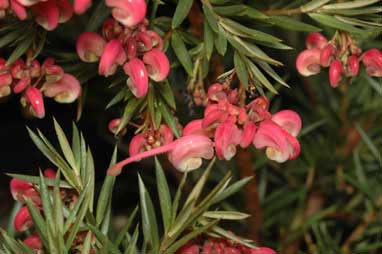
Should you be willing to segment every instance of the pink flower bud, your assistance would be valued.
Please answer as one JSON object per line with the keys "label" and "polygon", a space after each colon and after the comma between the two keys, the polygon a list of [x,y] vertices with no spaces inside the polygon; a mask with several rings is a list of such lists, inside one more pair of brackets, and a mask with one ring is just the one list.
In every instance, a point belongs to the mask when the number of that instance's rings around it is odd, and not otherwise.
{"label": "pink flower bud", "polygon": [[258,247],[260,248],[252,249],[251,250],[249,254],[277,254],[277,252],[272,249],[271,249],[267,247]]}
{"label": "pink flower bud", "polygon": [[213,145],[212,141],[207,137],[202,135],[189,135],[181,138],[176,141],[176,146],[169,152],[168,156],[169,160],[173,165],[177,169],[182,172],[186,172],[194,170],[198,168],[202,165],[202,158],[209,160],[214,156],[214,152]]}
{"label": "pink flower bud", "polygon": [[145,135],[142,133],[135,135],[131,140],[129,146],[129,155],[132,156],[136,155],[144,151],[145,151],[145,147],[146,141]]}
{"label": "pink flower bud", "polygon": [[229,160],[236,154],[236,146],[240,143],[242,134],[241,132],[236,125],[230,122],[224,122],[220,124],[219,124],[217,128],[216,129],[214,139],[215,141],[216,153],[219,159],[224,159],[228,161]]}
{"label": "pink flower bud", "polygon": [[217,109],[210,112],[206,115],[205,116],[202,123],[202,127],[205,129],[210,128],[215,128],[217,124],[225,120],[228,116],[228,112],[224,111],[226,110]]}
{"label": "pink flower bud", "polygon": [[[0,10],[4,11],[5,10],[9,8],[9,1],[7,0],[1,0],[0,3]],[[5,13],[4,14],[5,16]]]}
{"label": "pink flower bud", "polygon": [[184,127],[183,132],[183,136],[191,135],[194,134],[203,135],[208,137],[212,137],[213,135],[213,133],[212,132],[205,129],[202,126],[203,119],[199,119],[191,121]]}
{"label": "pink flower bud", "polygon": [[11,6],[11,8],[17,17],[17,18],[21,20],[25,20],[27,17],[27,13],[26,8],[22,5],[16,0],[10,0]]}
{"label": "pink flower bud", "polygon": [[25,77],[27,78],[24,78],[20,80],[15,84],[14,84],[13,88],[13,92],[17,94],[18,93],[20,93],[24,91],[29,84],[30,84],[31,80],[29,77]]}
{"label": "pink flower bud", "polygon": [[277,124],[292,135],[292,136],[296,137],[300,131],[302,126],[302,122],[300,116],[295,112],[291,110],[282,110],[272,115],[271,120]]}
{"label": "pink flower bud", "polygon": [[152,79],[157,82],[162,81],[167,78],[168,75],[170,70],[170,66],[169,61],[167,57],[163,52],[158,49],[152,49],[144,54],[143,59],[143,60],[146,65],[147,71],[151,79]]}
{"label": "pink flower bud", "polygon": [[39,2],[39,3],[32,6],[31,7],[36,16],[36,22],[40,25],[45,29],[49,31],[53,30],[57,27],[60,15],[59,14],[59,10],[57,6],[54,1],[47,1],[45,2]]}
{"label": "pink flower bud", "polygon": [[77,14],[83,14],[88,9],[89,9],[92,3],[92,0],[74,0],[74,12]]}
{"label": "pink flower bud", "polygon": [[55,179],[57,174],[56,171],[50,168],[48,168],[44,170],[44,176],[51,179]]}
{"label": "pink flower bud", "polygon": [[54,98],[56,102],[63,103],[71,103],[77,99],[81,94],[81,87],[79,82],[76,77],[73,76],[69,74],[65,73],[62,78],[58,82],[54,83],[49,83],[47,82],[43,85],[42,90],[43,91],[45,96],[48,97]]}
{"label": "pink flower bud", "polygon": [[37,205],[41,203],[40,197],[38,193],[34,188],[32,184],[28,182],[14,178],[10,181],[10,190],[13,198],[18,201],[24,203],[26,198],[33,200],[31,201]]}
{"label": "pink flower bud", "polygon": [[153,44],[152,39],[146,32],[146,31],[142,32],[137,32],[136,37],[138,44],[138,50],[141,52],[143,52],[151,50],[153,48]]}
{"label": "pink flower bud", "polygon": [[333,87],[337,87],[341,78],[343,70],[342,62],[339,60],[335,60],[330,64],[329,71],[329,75],[330,85]]}
{"label": "pink flower bud", "polygon": [[96,62],[102,54],[104,50],[106,43],[106,42],[103,37],[98,34],[94,32],[84,32],[79,36],[77,41],[76,46],[77,53],[80,59],[85,62]]}
{"label": "pink flower bud", "polygon": [[346,70],[346,75],[352,77],[357,75],[359,71],[359,62],[358,58],[354,55],[352,55],[347,59]]}
{"label": "pink flower bud", "polygon": [[29,68],[29,75],[32,77],[39,77],[41,74],[41,68],[40,64],[37,60],[33,60],[30,65]]}
{"label": "pink flower bud", "polygon": [[22,58],[18,59],[12,64],[11,69],[11,73],[13,78],[20,79],[24,78],[29,76],[29,73],[27,69],[26,65],[22,59],[20,59]]}
{"label": "pink flower bud", "polygon": [[[109,132],[110,132],[116,135],[120,133],[118,133],[117,132],[118,128],[121,122],[121,119],[120,118],[116,118],[112,120],[111,120],[108,125],[108,128]],[[121,136],[125,135],[126,131],[127,131],[126,128],[123,128],[120,132]]]}
{"label": "pink flower bud", "polygon": [[8,73],[3,73],[5,74],[0,74],[0,98],[3,97],[8,96],[11,92],[11,90],[10,85],[11,85],[13,80],[11,75]]}
{"label": "pink flower bud", "polygon": [[369,76],[382,77],[382,52],[377,49],[373,48],[375,49],[371,49],[365,52],[363,56],[363,63],[366,69],[366,71]]}
{"label": "pink flower bud", "polygon": [[219,83],[215,83],[211,85],[210,85],[208,89],[208,98],[213,101],[218,101],[227,97],[226,93],[224,93],[223,89],[224,89],[223,85]]}
{"label": "pink flower bud", "polygon": [[99,67],[99,74],[104,76],[107,77],[114,74],[116,72],[117,68],[118,65],[122,65],[126,60],[126,55],[120,41],[116,39],[113,39],[106,44],[100,60]]}
{"label": "pink flower bud", "polygon": [[33,226],[33,222],[28,209],[26,206],[23,206],[18,212],[15,217],[14,222],[14,226],[17,232],[24,232],[31,228]]}
{"label": "pink flower bud", "polygon": [[137,54],[137,43],[134,37],[129,37],[126,43],[127,53],[127,57],[129,60],[135,58],[136,58]]}
{"label": "pink flower bud", "polygon": [[145,97],[148,91],[148,74],[146,68],[144,64],[141,59],[135,58],[127,62],[123,67],[125,72],[129,77],[127,81],[127,84],[132,93],[138,98]]}
{"label": "pink flower bud", "polygon": [[33,250],[42,250],[43,246],[42,242],[39,236],[37,234],[28,237],[23,241],[27,246]]}
{"label": "pink flower bud", "polygon": [[308,49],[301,52],[298,56],[296,60],[296,67],[299,73],[304,76],[309,76],[317,74],[320,72],[320,53],[321,53],[320,49],[316,48],[311,48],[313,49]]}
{"label": "pink flower bud", "polygon": [[56,3],[59,10],[59,23],[64,23],[71,19],[71,18],[73,15],[73,8],[69,0],[56,0]]}
{"label": "pink flower bud", "polygon": [[200,253],[200,249],[198,245],[194,244],[187,244],[183,246],[175,253],[180,254],[198,254]]}
{"label": "pink flower bud", "polygon": [[332,44],[328,44],[322,48],[320,56],[320,62],[321,66],[326,67],[328,67],[332,61],[333,61],[336,50],[336,49]]}
{"label": "pink flower bud", "polygon": [[253,141],[256,131],[257,128],[255,123],[251,122],[247,122],[244,126],[243,132],[242,135],[240,142],[240,146],[243,148],[245,148],[249,146]]}
{"label": "pink flower bud", "polygon": [[147,30],[146,33],[150,36],[152,43],[153,47],[159,50],[162,50],[163,48],[163,42],[162,38],[158,35],[158,33],[152,30]]}
{"label": "pink flower bud", "polygon": [[34,87],[30,87],[26,90],[25,94],[25,98],[26,102],[30,105],[30,110],[33,116],[34,116],[41,119],[42,118],[44,118],[45,114],[44,102],[43,99],[42,94],[40,90]]}
{"label": "pink flower bud", "polygon": [[52,64],[53,65],[49,65],[45,66],[44,70],[45,72],[45,78],[46,82],[53,83],[58,81],[62,79],[64,74],[64,70],[60,66]]}
{"label": "pink flower bud", "polygon": [[316,32],[313,32],[308,35],[306,39],[306,47],[309,49],[314,48],[318,48],[320,49],[324,47],[328,42],[326,38],[320,33]]}
{"label": "pink flower bud", "polygon": [[166,124],[162,124],[159,129],[159,131],[161,138],[161,143],[163,144],[167,144],[171,143],[174,139],[174,136],[172,130]]}
{"label": "pink flower bud", "polygon": [[147,8],[145,0],[106,0],[106,5],[112,8],[112,14],[114,18],[124,25],[128,27],[132,27],[136,25],[141,22],[144,18],[145,17]]}
{"label": "pink flower bud", "polygon": [[290,134],[281,127],[275,123],[269,120],[264,120],[260,125],[255,135],[253,142],[254,146],[258,149],[266,148],[266,154],[268,158],[275,161],[280,163],[284,162],[289,159],[294,159],[299,155],[300,151],[300,146],[297,140]]}

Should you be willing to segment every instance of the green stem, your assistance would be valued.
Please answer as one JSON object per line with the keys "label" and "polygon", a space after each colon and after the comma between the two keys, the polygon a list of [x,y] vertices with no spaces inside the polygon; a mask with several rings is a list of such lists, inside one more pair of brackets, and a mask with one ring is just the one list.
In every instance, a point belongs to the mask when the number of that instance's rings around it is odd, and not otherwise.
{"label": "green stem", "polygon": [[156,14],[159,4],[160,0],[153,0],[153,4],[152,9],[150,15],[150,24],[151,22],[154,18],[155,18]]}

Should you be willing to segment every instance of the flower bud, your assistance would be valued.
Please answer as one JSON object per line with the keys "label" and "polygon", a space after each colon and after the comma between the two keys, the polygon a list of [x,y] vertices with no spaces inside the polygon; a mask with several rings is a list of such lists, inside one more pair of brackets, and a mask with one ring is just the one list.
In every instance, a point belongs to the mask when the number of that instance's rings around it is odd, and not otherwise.
{"label": "flower bud", "polygon": [[84,13],[88,9],[89,9],[92,3],[92,0],[74,0],[74,6],[73,4],[74,10],[74,12],[79,15]]}
{"label": "flower bud", "polygon": [[26,8],[22,5],[16,0],[10,0],[11,8],[14,13],[17,17],[17,18],[21,20],[25,20],[27,17],[27,13]]}
{"label": "flower bud", "polygon": [[25,77],[27,78],[24,78],[20,80],[15,84],[13,86],[13,92],[17,94],[18,93],[20,93],[24,91],[29,84],[30,84],[31,80],[29,77]]}
{"label": "flower bud", "polygon": [[[117,132],[118,128],[121,122],[121,119],[120,118],[116,118],[112,120],[111,120],[108,125],[108,128],[109,132],[110,132],[116,135],[120,133],[118,133]],[[126,128],[123,128],[120,132],[121,136],[125,135],[126,131],[127,131]]]}
{"label": "flower bud", "polygon": [[106,42],[103,37],[96,33],[92,32],[86,32],[81,34],[78,38],[76,45],[77,53],[80,59],[85,62],[96,62],[102,54],[104,50],[106,43]]}
{"label": "flower bud", "polygon": [[330,85],[333,87],[337,87],[342,76],[343,69],[342,62],[339,60],[335,60],[330,64],[329,71],[329,75]]}
{"label": "flower bud", "polygon": [[328,44],[322,48],[320,56],[320,62],[321,66],[326,67],[328,67],[333,60],[334,59],[334,55],[336,51],[336,49],[332,44]]}
{"label": "flower bud", "polygon": [[29,87],[26,91],[24,97],[25,95],[25,102],[21,102],[26,106],[27,103],[30,107],[30,111],[32,115],[38,118],[44,118],[45,114],[44,102],[43,99],[42,94],[40,90],[34,87]]}
{"label": "flower bud", "polygon": [[244,127],[240,142],[240,146],[243,148],[247,148],[253,141],[256,131],[257,128],[255,123],[251,122],[247,122],[244,126]]}
{"label": "flower bud", "polygon": [[366,71],[369,76],[382,77],[382,52],[377,49],[371,49],[367,51],[366,51],[363,56],[363,63],[366,69]]}
{"label": "flower bud", "polygon": [[328,43],[327,39],[320,33],[316,32],[313,32],[308,35],[306,39],[306,46],[308,49],[315,48],[321,49],[322,48]]}
{"label": "flower bud", "polygon": [[56,0],[56,3],[59,10],[59,23],[64,23],[71,19],[71,18],[73,15],[73,8],[69,0]]}
{"label": "flower bud", "polygon": [[24,203],[26,198],[29,198],[34,203],[38,206],[41,202],[40,197],[37,191],[36,191],[31,183],[15,178],[13,178],[10,182],[10,190],[13,198],[18,201]]}
{"label": "flower bud", "polygon": [[99,74],[104,76],[107,77],[114,74],[116,72],[117,68],[118,65],[122,65],[126,60],[126,55],[120,41],[116,39],[113,39],[106,44],[100,60],[99,67]]}
{"label": "flower bud", "polygon": [[112,16],[117,20],[124,25],[128,27],[133,27],[139,23],[145,18],[147,7],[145,0],[128,0],[130,1],[122,0],[106,0],[106,5],[112,8]]}
{"label": "flower bud", "polygon": [[145,147],[146,141],[145,135],[142,133],[135,135],[131,140],[129,146],[129,155],[132,156],[133,156],[142,152],[145,151]]}
{"label": "flower bud", "polygon": [[146,68],[144,64],[140,59],[136,58],[134,58],[125,64],[123,68],[125,72],[129,77],[127,81],[127,84],[132,93],[138,98],[145,97],[148,91],[148,74]]}
{"label": "flower bud", "polygon": [[242,138],[242,133],[235,124],[234,124],[230,122],[224,122],[220,124],[219,124],[217,128],[216,129],[214,139],[215,143],[216,153],[219,159],[224,159],[228,161],[229,160],[236,154],[236,146],[241,143],[240,142]]}
{"label": "flower bud", "polygon": [[313,49],[308,49],[301,52],[298,56],[296,60],[296,67],[299,73],[304,76],[309,76],[317,74],[320,72],[320,53],[321,53],[320,49],[316,48],[311,48]]}
{"label": "flower bud", "polygon": [[39,2],[39,3],[32,6],[31,7],[32,11],[35,13],[36,17],[36,22],[40,25],[45,29],[49,31],[53,30],[57,27],[60,15],[59,14],[59,10],[57,6],[54,1],[47,1],[45,2]]}
{"label": "flower bud", "polygon": [[359,71],[359,62],[358,58],[354,55],[352,55],[347,59],[346,70],[346,75],[352,77],[357,75]]}
{"label": "flower bud", "polygon": [[33,222],[31,216],[27,207],[25,206],[23,206],[18,212],[15,217],[14,222],[14,226],[17,232],[24,232],[31,228],[33,226]]}
{"label": "flower bud", "polygon": [[146,65],[147,71],[151,79],[152,79],[157,82],[162,81],[167,78],[168,75],[170,70],[170,66],[169,61],[167,57],[163,52],[158,49],[152,49],[144,54],[143,59],[143,61]]}
{"label": "flower bud", "polygon": [[81,94],[81,87],[79,82],[76,77],[73,76],[69,74],[65,73],[62,78],[58,82],[54,83],[49,83],[47,82],[43,85],[42,90],[43,91],[45,96],[47,97],[54,98],[56,102],[63,103],[71,103],[75,101]]}
{"label": "flower bud", "polygon": [[27,245],[30,249],[35,250],[42,250],[43,246],[42,242],[40,238],[37,234],[33,235],[28,237],[23,241],[25,245]]}

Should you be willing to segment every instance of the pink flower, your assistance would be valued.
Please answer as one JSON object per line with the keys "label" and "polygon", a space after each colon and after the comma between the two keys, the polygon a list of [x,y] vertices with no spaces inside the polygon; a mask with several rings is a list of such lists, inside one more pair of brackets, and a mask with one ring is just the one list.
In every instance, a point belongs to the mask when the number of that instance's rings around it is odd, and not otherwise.
{"label": "pink flower", "polygon": [[311,48],[313,49],[308,49],[301,52],[298,56],[296,60],[296,67],[299,73],[304,76],[309,76],[314,75],[320,72],[320,56],[321,50],[317,48]]}
{"label": "pink flower", "polygon": [[29,87],[26,91],[24,96],[26,101],[30,106],[30,110],[33,116],[37,117],[38,118],[44,118],[45,114],[44,102],[43,99],[42,94],[40,90],[34,87]]}
{"label": "pink flower", "polygon": [[161,144],[167,144],[171,143],[174,139],[174,136],[172,130],[166,124],[162,124],[159,129],[160,138],[161,140]]}
{"label": "pink flower", "polygon": [[24,203],[26,198],[33,200],[31,201],[37,205],[41,203],[40,197],[38,193],[34,188],[32,184],[28,182],[14,178],[10,181],[10,190],[13,198],[18,201]]}
{"label": "pink flower", "polygon": [[382,52],[381,52],[377,49],[373,48],[375,49],[371,49],[365,52],[363,56],[363,64],[365,65],[366,71],[369,76],[382,77]]}
{"label": "pink flower", "polygon": [[253,122],[247,122],[244,126],[242,136],[240,142],[240,146],[243,148],[245,148],[249,146],[253,141],[257,128],[255,123]]}
{"label": "pink flower", "polygon": [[58,81],[62,78],[64,74],[64,70],[59,66],[54,64],[55,62],[56,61],[52,58],[50,57],[46,59],[45,60],[41,67],[45,76],[46,83],[47,82],[51,82],[53,83]]}
{"label": "pink flower", "polygon": [[329,75],[330,85],[333,87],[337,87],[341,78],[343,70],[342,62],[339,60],[335,60],[330,64],[329,71]]}
{"label": "pink flower", "polygon": [[152,43],[153,47],[157,49],[162,50],[163,48],[163,42],[162,37],[158,35],[158,33],[152,30],[147,30],[146,33],[150,36]]}
{"label": "pink flower", "polygon": [[33,222],[31,216],[27,207],[25,206],[23,206],[18,212],[15,217],[14,222],[14,226],[17,232],[22,232],[26,231],[32,227],[33,226]]}
{"label": "pink flower", "polygon": [[203,119],[199,119],[191,121],[184,127],[183,132],[183,136],[191,135],[194,134],[203,135],[208,137],[212,137],[213,135],[214,134],[210,131],[203,128],[202,125]]}
{"label": "pink flower", "polygon": [[[11,75],[5,67],[5,63],[4,64],[4,68],[0,67],[0,98],[7,96],[11,93],[11,89],[10,86],[12,83],[13,79]],[[6,60],[2,59],[3,60],[5,61]],[[1,66],[1,62],[0,64]]]}
{"label": "pink flower", "polygon": [[40,2],[32,6],[31,7],[31,8],[36,15],[36,22],[44,28],[49,31],[53,30],[57,27],[60,16],[58,7],[57,6],[54,1],[50,0],[45,2]]}
{"label": "pink flower", "polygon": [[328,67],[333,60],[334,59],[334,55],[336,51],[336,49],[332,44],[328,44],[322,48],[320,56],[320,62],[321,66],[326,67]]}
{"label": "pink flower", "polygon": [[316,32],[313,32],[308,35],[306,39],[306,46],[308,49],[315,48],[321,49],[322,48],[328,43],[327,39],[320,33]]}
{"label": "pink flower", "polygon": [[[120,133],[117,133],[118,128],[121,122],[121,119],[120,118],[116,118],[112,120],[111,120],[108,125],[108,130],[112,133],[116,135]],[[120,132],[122,136],[125,135],[126,131],[127,131],[126,128],[123,128]]]}
{"label": "pink flower", "polygon": [[272,115],[271,120],[280,126],[288,132],[293,136],[296,137],[300,131],[302,126],[302,122],[300,116],[295,112],[291,110],[282,110]]}
{"label": "pink flower", "polygon": [[228,112],[224,110],[220,109],[218,109],[211,111],[207,111],[207,115],[206,113],[202,122],[202,127],[206,129],[209,128],[211,129],[216,127],[217,124],[225,120],[228,116]]}
{"label": "pink flower", "polygon": [[112,8],[112,14],[114,18],[124,25],[128,27],[132,27],[136,25],[142,21],[145,17],[147,8],[145,0],[106,0],[106,5]]}
{"label": "pink flower", "polygon": [[131,140],[129,146],[129,154],[131,156],[129,157],[134,156],[144,151],[145,151],[146,139],[144,134],[142,133],[135,135]]}
{"label": "pink flower", "polygon": [[346,68],[346,72],[347,76],[356,76],[358,74],[359,70],[359,60],[355,55],[351,55],[347,60]]}
{"label": "pink flower", "polygon": [[300,146],[296,138],[295,138],[285,130],[274,122],[269,120],[264,120],[260,125],[254,137],[253,144],[258,149],[266,148],[266,154],[268,158],[275,161],[280,163],[284,162],[289,159],[294,159],[299,155],[300,151]]}
{"label": "pink flower", "polygon": [[62,78],[58,82],[54,83],[49,83],[47,82],[43,85],[42,90],[43,91],[45,96],[53,98],[58,102],[61,103],[71,103],[77,99],[81,94],[81,87],[79,82],[76,77],[75,77],[70,74],[65,73]]}
{"label": "pink flower", "polygon": [[99,67],[99,74],[104,76],[107,77],[115,73],[118,65],[122,65],[126,60],[126,55],[120,41],[116,39],[113,39],[106,44],[100,60]]}
{"label": "pink flower", "polygon": [[64,23],[71,19],[71,18],[73,15],[73,8],[69,0],[56,0],[56,4],[59,10],[59,23]]}
{"label": "pink flower", "polygon": [[215,84],[210,85],[208,89],[208,96],[209,100],[216,101],[223,100],[221,99],[226,99],[227,97],[226,93],[223,90],[224,88],[222,84],[218,83],[213,83]]}
{"label": "pink flower", "polygon": [[200,253],[200,249],[198,245],[194,244],[187,244],[183,246],[175,253],[180,254],[198,254]]}
{"label": "pink flower", "polygon": [[33,235],[28,237],[23,241],[27,246],[33,250],[42,250],[43,246],[42,242],[40,238],[37,234]]}
{"label": "pink flower", "polygon": [[138,50],[141,52],[143,52],[151,50],[153,47],[153,42],[151,37],[145,32],[147,31],[138,31],[135,36],[137,40],[138,44]]}
{"label": "pink flower", "polygon": [[11,6],[12,9],[16,16],[21,20],[25,20],[27,17],[27,13],[26,8],[22,5],[16,0],[10,0]]}
{"label": "pink flower", "polygon": [[88,9],[89,9],[92,3],[92,0],[74,0],[74,6],[73,4],[74,10],[74,12],[77,14],[83,14]]}
{"label": "pink flower", "polygon": [[267,247],[258,247],[260,248],[252,249],[251,248],[250,254],[277,254],[277,252],[272,249],[271,249]]}
{"label": "pink flower", "polygon": [[44,176],[51,179],[55,179],[57,174],[56,171],[50,168],[46,168],[44,171]]}
{"label": "pink flower", "polygon": [[151,79],[152,79],[157,82],[162,81],[167,78],[168,75],[170,70],[170,66],[169,61],[167,57],[161,50],[157,49],[152,49],[144,54],[143,59],[143,61],[146,65],[147,71]]}
{"label": "pink flower", "polygon": [[144,64],[141,59],[135,58],[133,59],[132,59],[123,66],[125,72],[129,77],[127,81],[127,84],[132,93],[138,98],[145,97],[148,91],[148,74],[146,68]]}
{"label": "pink flower", "polygon": [[84,32],[79,36],[77,41],[76,46],[77,53],[80,59],[85,62],[96,62],[101,56],[104,50],[106,43],[106,42],[103,37],[98,34],[94,32]]}
{"label": "pink flower", "polygon": [[20,93],[24,91],[29,84],[30,86],[31,79],[29,77],[25,77],[25,78],[20,79],[17,83],[13,85],[13,92],[16,93]]}
{"label": "pink flower", "polygon": [[221,159],[230,160],[236,153],[236,146],[240,143],[242,134],[241,132],[236,125],[230,122],[224,122],[220,124],[219,124],[217,128],[216,129],[214,138],[216,150],[216,153],[219,159]]}

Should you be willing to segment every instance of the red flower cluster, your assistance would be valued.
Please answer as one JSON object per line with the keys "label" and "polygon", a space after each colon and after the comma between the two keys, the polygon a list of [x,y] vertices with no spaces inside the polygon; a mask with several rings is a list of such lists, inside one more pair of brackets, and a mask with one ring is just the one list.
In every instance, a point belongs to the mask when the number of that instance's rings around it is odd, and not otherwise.
{"label": "red flower cluster", "polygon": [[309,76],[317,74],[321,71],[321,67],[329,67],[329,75],[330,85],[333,87],[337,87],[343,76],[348,77],[353,77],[358,74],[360,65],[359,62],[362,61],[369,76],[382,77],[382,51],[375,49],[370,49],[362,54],[362,50],[358,48],[350,36],[346,34],[341,34],[341,36],[336,36],[329,42],[321,33],[310,33],[306,39],[306,43],[307,49],[301,52],[296,59],[296,66],[299,73],[304,76]]}
{"label": "red flower cluster", "polygon": [[147,7],[144,0],[127,1],[119,0],[109,0],[105,3],[112,8],[113,17],[106,20],[103,25],[102,36],[94,32],[86,32],[80,35],[77,41],[77,53],[81,60],[85,62],[95,62],[99,61],[99,74],[107,77],[114,74],[117,70],[118,66],[122,66],[125,73],[129,76],[127,84],[133,94],[137,97],[143,97],[147,94],[149,82],[149,77],[153,80],[158,82],[164,80],[168,76],[170,69],[169,60],[162,50],[163,46],[162,38],[154,31],[148,29],[148,21],[144,19]]}
{"label": "red flower cluster", "polygon": [[[205,110],[203,119],[194,120],[188,123],[184,128],[182,137],[170,143],[164,144],[163,146],[139,153],[140,149],[133,149],[134,153],[128,158],[116,164],[108,170],[108,175],[118,175],[124,165],[151,156],[161,153],[168,153],[168,158],[175,168],[181,171],[188,171],[196,169],[200,167],[202,163],[202,159],[211,159],[214,155],[215,151],[219,159],[230,160],[236,153],[237,146],[247,148],[251,143],[258,149],[266,148],[266,154],[269,159],[280,162],[296,158],[300,152],[300,145],[296,138],[301,128],[301,120],[299,116],[296,112],[289,110],[280,111],[272,115],[268,110],[269,106],[268,100],[263,97],[258,97],[247,105],[243,106],[239,106],[239,97],[236,89],[232,90],[228,85],[217,83],[210,86],[208,92],[208,105]],[[133,138],[131,147],[143,147],[141,140],[144,140],[140,135]]]}
{"label": "red flower cluster", "polygon": [[188,243],[181,247],[175,254],[278,254],[274,250],[267,247],[250,248],[239,243],[236,243],[232,241],[227,239],[221,238],[208,237],[208,239],[203,241],[201,244],[194,242]]}
{"label": "red flower cluster", "polygon": [[30,60],[29,58],[25,61],[20,58],[10,65],[6,65],[6,60],[0,57],[0,98],[10,95],[12,92],[16,94],[22,93],[21,104],[29,110],[32,115],[38,118],[43,118],[45,115],[45,110],[43,96],[53,98],[60,103],[70,103],[77,99],[81,94],[81,87],[79,81],[73,76],[64,72],[64,71],[60,66],[56,65],[53,58],[47,58],[42,65],[36,60]]}
{"label": "red flower cluster", "polygon": [[59,23],[66,23],[73,15],[73,11],[77,14],[81,14],[89,8],[91,4],[91,0],[74,0],[73,7],[70,0],[0,0],[0,17],[4,17],[7,13],[14,13],[20,20],[24,20],[28,18],[28,11],[36,21],[40,25],[46,29],[50,31],[55,29]]}

